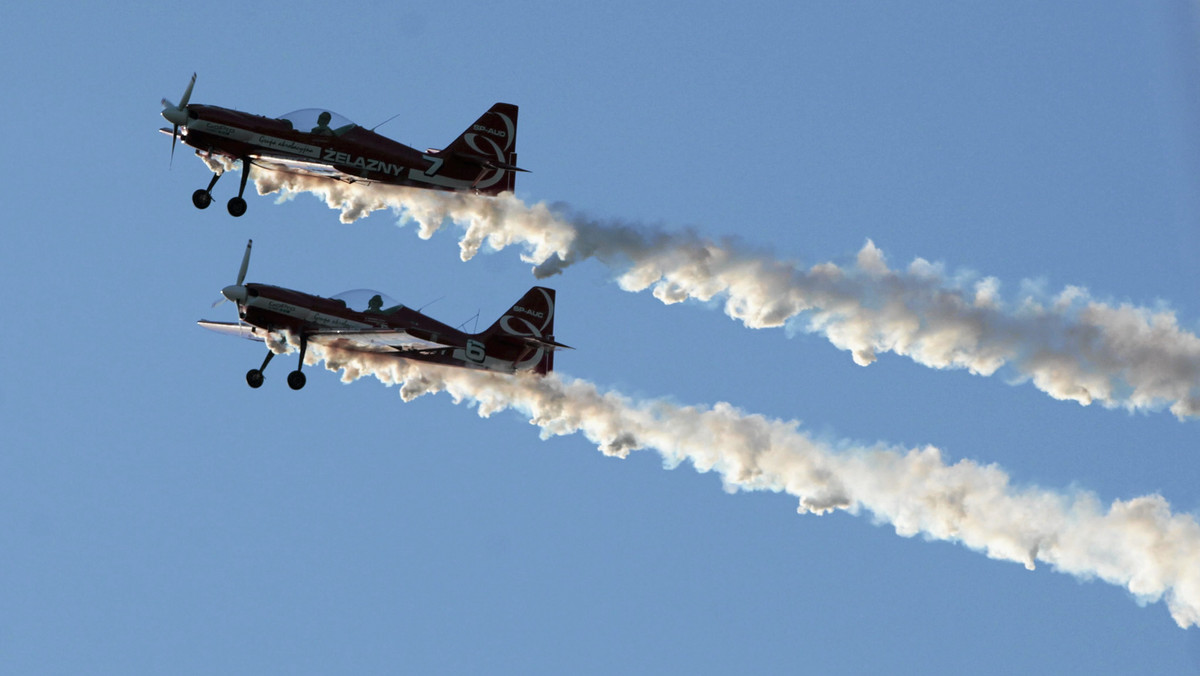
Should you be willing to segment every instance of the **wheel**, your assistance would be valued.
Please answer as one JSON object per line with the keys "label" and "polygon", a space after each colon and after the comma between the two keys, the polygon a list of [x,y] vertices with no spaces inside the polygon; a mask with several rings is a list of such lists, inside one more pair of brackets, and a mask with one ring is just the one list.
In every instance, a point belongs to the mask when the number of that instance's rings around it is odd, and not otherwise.
{"label": "wheel", "polygon": [[192,200],[195,207],[199,209],[205,209],[211,204],[212,198],[210,193],[204,189],[197,189],[192,196]]}
{"label": "wheel", "polygon": [[235,217],[240,217],[247,211],[247,203],[243,198],[235,196],[228,201],[227,208],[229,213]]}
{"label": "wheel", "polygon": [[297,371],[290,372],[287,378],[288,385],[294,390],[300,390],[306,383],[306,376],[301,371],[297,370]]}
{"label": "wheel", "polygon": [[263,383],[264,377],[261,371],[257,369],[252,369],[246,373],[246,381],[251,388],[259,388]]}

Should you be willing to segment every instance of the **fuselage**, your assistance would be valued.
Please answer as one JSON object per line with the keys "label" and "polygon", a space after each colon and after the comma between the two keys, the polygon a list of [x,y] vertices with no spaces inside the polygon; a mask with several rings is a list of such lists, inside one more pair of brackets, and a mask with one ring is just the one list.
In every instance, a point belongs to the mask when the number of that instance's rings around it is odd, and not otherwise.
{"label": "fuselage", "polygon": [[[251,327],[250,335],[264,341],[271,334],[287,333],[302,343],[313,342],[354,351],[389,354],[409,359],[460,367],[506,372],[529,370],[545,373],[552,369],[552,360],[545,349],[550,345],[540,341],[542,335],[535,324],[512,315],[521,305],[516,305],[492,327],[480,334],[469,334],[401,305],[384,307],[381,294],[373,296],[364,311],[350,307],[340,298],[327,298],[276,286],[255,283],[225,287],[222,292],[227,298],[236,302],[243,325]],[[525,296],[535,301],[542,292],[536,288]],[[552,312],[542,312],[547,321],[552,318]]]}
{"label": "fuselage", "polygon": [[[320,133],[313,132],[315,128],[297,129],[290,119],[267,117],[212,105],[192,104],[187,107],[187,122],[180,127],[181,141],[203,153],[222,155],[237,160],[252,158],[259,164],[286,171],[352,181],[361,180],[450,191],[487,190],[502,187],[504,171],[496,169],[483,170],[479,163],[465,162],[433,152],[424,153],[351,123]],[[480,160],[505,162],[504,152],[497,152],[497,157],[480,156]]]}
{"label": "fuselage", "polygon": [[404,306],[384,307],[362,311],[351,308],[341,299],[323,297],[272,285],[252,283],[245,285],[245,300],[238,303],[240,316],[246,323],[269,332],[288,331],[298,336],[318,331],[368,331],[374,329],[400,330],[420,340],[454,346],[464,346],[470,335]]}

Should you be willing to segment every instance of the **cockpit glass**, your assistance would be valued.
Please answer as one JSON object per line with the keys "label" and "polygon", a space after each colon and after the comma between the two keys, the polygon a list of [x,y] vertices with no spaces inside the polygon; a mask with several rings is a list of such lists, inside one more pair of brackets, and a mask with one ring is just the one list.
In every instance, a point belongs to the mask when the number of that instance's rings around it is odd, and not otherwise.
{"label": "cockpit glass", "polygon": [[329,113],[330,119],[326,125],[329,130],[336,133],[341,133],[357,125],[347,118],[337,113],[320,108],[309,108],[295,111],[279,117],[278,119],[287,120],[292,124],[293,129],[303,132],[310,132],[319,127],[319,119],[322,113]]}
{"label": "cockpit glass", "polygon": [[386,294],[370,289],[357,289],[337,294],[331,298],[343,301],[349,309],[361,312],[374,311],[390,313],[405,306]]}

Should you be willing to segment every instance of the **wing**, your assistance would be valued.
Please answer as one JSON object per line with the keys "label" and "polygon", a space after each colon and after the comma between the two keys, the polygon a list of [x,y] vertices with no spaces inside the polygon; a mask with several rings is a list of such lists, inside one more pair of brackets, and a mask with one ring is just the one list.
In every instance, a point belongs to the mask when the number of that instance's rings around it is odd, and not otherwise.
{"label": "wing", "polygon": [[289,173],[322,177],[352,182],[364,180],[356,178],[337,169],[331,164],[313,160],[297,158],[293,156],[257,153],[251,155],[251,160],[254,165],[268,169]]}
{"label": "wing", "polygon": [[[402,330],[374,329],[319,329],[308,334],[308,341],[354,351],[385,353],[400,351],[423,351],[452,348],[454,345],[418,338]],[[197,324],[208,330],[261,342],[265,341],[266,331],[244,323],[219,322],[207,320],[199,320]]]}
{"label": "wing", "polygon": [[263,335],[265,332],[258,330],[254,327],[244,323],[217,322],[208,320],[198,320],[198,325],[202,327],[222,334],[231,335],[261,342],[265,342]]}
{"label": "wing", "polygon": [[452,348],[456,346],[415,337],[403,330],[373,329],[321,329],[308,335],[309,341],[350,350],[372,352],[422,351]]}
{"label": "wing", "polygon": [[328,178],[353,183],[371,184],[378,181],[342,171],[332,164],[313,159],[300,158],[292,155],[268,153],[255,153],[250,156],[251,164],[268,169],[287,173]]}

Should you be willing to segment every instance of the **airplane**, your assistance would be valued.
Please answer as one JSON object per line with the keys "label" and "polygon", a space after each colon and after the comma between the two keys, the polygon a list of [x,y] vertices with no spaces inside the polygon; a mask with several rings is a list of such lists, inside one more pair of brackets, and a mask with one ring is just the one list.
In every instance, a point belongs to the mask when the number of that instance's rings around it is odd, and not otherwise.
{"label": "airplane", "polygon": [[234,218],[243,215],[248,207],[243,196],[252,165],[266,168],[348,182],[381,183],[439,190],[494,195],[515,189],[515,172],[527,171],[516,166],[515,146],[518,106],[497,102],[447,147],[422,151],[391,140],[325,109],[304,109],[273,118],[216,106],[189,103],[196,78],[194,73],[178,105],[163,97],[161,114],[173,127],[159,130],[172,136],[172,160],[177,139],[192,147],[215,173],[207,187],[193,192],[192,203],[201,210],[212,203],[212,190],[230,160],[241,161],[242,173],[237,196],[230,199],[226,208]]}
{"label": "airplane", "polygon": [[[202,328],[263,342],[272,334],[299,341],[299,364],[286,378],[293,391],[303,388],[307,378],[301,370],[309,342],[355,351],[391,355],[416,361],[508,373],[531,372],[542,376],[552,371],[555,350],[571,348],[554,340],[555,290],[534,286],[486,330],[471,334],[449,326],[393,301],[377,291],[361,289],[326,298],[268,284],[244,283],[253,242],[249,240],[235,283],[220,290],[224,298],[213,306],[232,300],[237,307],[240,322],[197,321]],[[259,388],[264,380],[263,372],[275,353],[269,350],[261,366],[246,373],[246,381],[251,388]]]}

